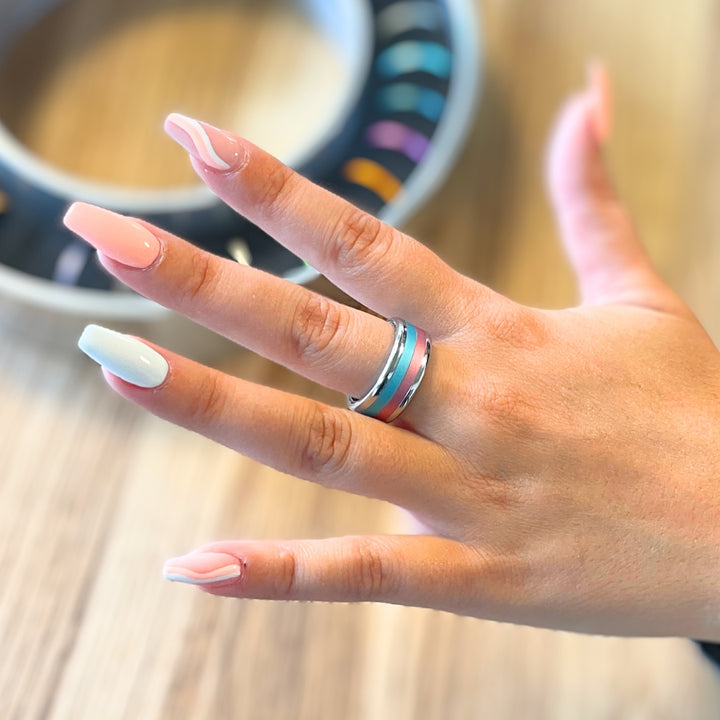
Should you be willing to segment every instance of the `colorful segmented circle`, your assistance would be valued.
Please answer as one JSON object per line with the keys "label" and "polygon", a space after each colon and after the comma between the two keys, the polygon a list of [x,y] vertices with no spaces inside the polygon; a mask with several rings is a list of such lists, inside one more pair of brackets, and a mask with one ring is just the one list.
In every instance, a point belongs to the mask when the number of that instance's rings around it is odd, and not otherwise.
{"label": "colorful segmented circle", "polygon": [[[473,11],[474,0],[367,0],[373,10],[374,38],[372,61],[362,97],[342,132],[298,171],[392,224],[401,223],[436,188],[451,167],[471,122],[479,79],[480,64],[479,31]],[[30,170],[23,175],[0,155],[0,192],[7,200],[5,212],[0,212],[0,286],[20,298],[70,311],[94,308],[98,315],[147,316],[147,301],[137,297],[134,306],[127,293],[120,293],[89,252],[59,223],[68,199],[32,183]],[[148,204],[147,211],[139,213],[135,207],[126,211],[159,225],[215,253],[247,263],[301,283],[317,276],[313,269],[221,203],[212,201],[207,207],[190,207],[184,212]],[[111,298],[121,295],[122,310],[117,310]],[[62,0],[45,0],[50,6]]]}

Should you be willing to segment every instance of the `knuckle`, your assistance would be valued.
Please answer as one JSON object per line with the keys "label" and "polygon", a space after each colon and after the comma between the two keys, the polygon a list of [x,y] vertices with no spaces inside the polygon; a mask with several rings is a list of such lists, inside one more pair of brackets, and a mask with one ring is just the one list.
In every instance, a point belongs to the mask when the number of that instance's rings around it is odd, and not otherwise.
{"label": "knuckle", "polygon": [[212,294],[217,276],[217,267],[214,258],[208,253],[198,249],[194,249],[190,257],[189,266],[182,280],[179,288],[181,308],[198,304],[203,298]]}
{"label": "knuckle", "polygon": [[536,581],[533,576],[532,567],[523,549],[506,548],[502,550],[495,548],[485,548],[480,544],[470,547],[475,554],[479,570],[478,575],[482,580],[482,592],[494,608],[505,608],[512,606],[532,604],[536,601]]}
{"label": "knuckle", "polygon": [[281,208],[283,204],[283,198],[287,196],[289,186],[294,176],[294,172],[286,166],[279,162],[273,164],[266,174],[262,183],[256,194],[254,201],[262,207],[267,214],[276,214]]}
{"label": "knuckle", "polygon": [[481,403],[486,413],[493,417],[500,418],[507,418],[516,416],[519,409],[523,408],[524,401],[519,391],[506,385],[500,385],[489,380],[484,383]]}
{"label": "knuckle", "polygon": [[382,597],[387,593],[390,575],[387,568],[387,564],[382,549],[376,542],[359,539],[352,545],[352,560],[347,567],[347,581],[351,595],[359,601],[368,601]]}
{"label": "knuckle", "polygon": [[300,455],[300,470],[302,475],[316,479],[320,476],[338,477],[347,463],[352,445],[352,425],[346,413],[331,407],[315,404],[310,411],[310,415],[302,425],[304,434]]}
{"label": "knuckle", "polygon": [[304,293],[297,305],[291,321],[290,334],[290,341],[291,351],[295,357],[317,360],[323,357],[334,345],[342,328],[345,327],[344,309],[321,295]]}
{"label": "knuckle", "polygon": [[486,307],[482,315],[484,327],[492,339],[519,349],[535,349],[541,347],[546,343],[547,331],[541,316],[537,313],[514,303],[503,303],[495,303],[491,309]]}
{"label": "knuckle", "polygon": [[387,254],[398,232],[375,217],[355,207],[351,207],[341,215],[334,232],[333,237],[335,244],[335,258],[336,264],[347,271],[364,270],[376,263],[380,263]]}
{"label": "knuckle", "polygon": [[511,479],[506,477],[501,468],[494,467],[491,460],[483,457],[482,468],[472,468],[472,474],[460,477],[460,487],[467,495],[481,497],[484,510],[494,517],[506,520],[512,516],[520,505],[520,498],[516,486]]}
{"label": "knuckle", "polygon": [[290,549],[286,549],[281,551],[278,557],[279,565],[275,581],[274,596],[291,599],[295,595],[297,584],[297,579],[298,565],[296,556],[294,551]]}
{"label": "knuckle", "polygon": [[487,423],[486,430],[497,432],[501,434],[511,433],[528,441],[534,436],[537,416],[536,408],[527,393],[520,387],[506,383],[497,383],[490,380],[485,380],[479,392],[480,404]]}
{"label": "knuckle", "polygon": [[195,405],[192,410],[192,425],[198,427],[205,427],[217,422],[219,418],[223,416],[227,402],[227,390],[222,374],[210,372],[205,375],[197,389]]}

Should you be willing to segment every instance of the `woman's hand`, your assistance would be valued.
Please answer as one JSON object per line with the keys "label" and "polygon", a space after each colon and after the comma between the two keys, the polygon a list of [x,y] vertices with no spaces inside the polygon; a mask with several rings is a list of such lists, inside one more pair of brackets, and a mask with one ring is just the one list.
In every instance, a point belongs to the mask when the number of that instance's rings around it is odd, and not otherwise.
{"label": "woman's hand", "polygon": [[[83,347],[105,365],[107,381],[118,393],[167,419],[201,433],[275,468],[321,484],[387,500],[409,510],[428,530],[428,535],[353,537],[318,540],[217,542],[168,563],[165,574],[221,595],[289,600],[380,601],[427,607],[515,623],[611,634],[679,635],[720,640],[720,359],[718,351],[690,311],[656,274],[608,180],[601,152],[609,114],[603,74],[597,72],[588,90],[571,100],[560,117],[548,158],[549,185],[564,242],[579,279],[583,305],[552,313],[521,306],[452,270],[424,246],[307,181],[250,143],[206,125],[171,115],[166,129],[188,150],[197,173],[218,196],[380,316],[398,316],[428,331],[434,346],[424,381],[402,417],[391,424],[230,377],[148,344],[96,328],[85,332]],[[391,324],[264,273],[209,254],[157,228],[85,205],[74,205],[65,222],[99,249],[101,262],[117,278],[140,293],[313,380],[352,396],[362,395],[375,381],[394,338]]]}

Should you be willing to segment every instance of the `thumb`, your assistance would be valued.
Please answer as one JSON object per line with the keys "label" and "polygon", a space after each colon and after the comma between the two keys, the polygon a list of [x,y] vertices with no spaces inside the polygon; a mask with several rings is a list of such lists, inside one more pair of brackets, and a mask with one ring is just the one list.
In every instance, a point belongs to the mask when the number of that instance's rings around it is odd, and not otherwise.
{"label": "thumb", "polygon": [[615,193],[604,161],[602,146],[609,133],[611,116],[609,83],[604,67],[597,65],[590,68],[588,88],[570,100],[560,114],[550,143],[547,161],[547,181],[561,235],[570,261],[577,275],[583,302],[590,304],[621,303],[640,305],[666,310],[677,305],[675,296],[658,275],[637,235],[627,212]]}

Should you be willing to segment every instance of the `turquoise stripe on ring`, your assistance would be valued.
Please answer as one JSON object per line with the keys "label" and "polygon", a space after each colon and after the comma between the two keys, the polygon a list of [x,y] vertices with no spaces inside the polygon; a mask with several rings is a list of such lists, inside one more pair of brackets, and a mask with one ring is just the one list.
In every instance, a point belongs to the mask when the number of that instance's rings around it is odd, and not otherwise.
{"label": "turquoise stripe on ring", "polygon": [[416,72],[425,72],[443,79],[450,78],[453,60],[451,51],[443,45],[433,42],[408,40],[399,42],[389,47],[380,54],[376,61],[376,67],[379,74],[385,78],[391,78],[401,75]]}
{"label": "turquoise stripe on ring", "polygon": [[364,414],[385,422],[391,422],[398,417],[409,403],[423,378],[429,357],[430,351],[430,340],[425,332],[409,323],[405,323],[405,344],[401,355],[393,372],[374,403],[367,409],[360,411]]}
{"label": "turquoise stripe on ring", "polygon": [[417,342],[414,353],[409,365],[407,372],[395,394],[383,409],[376,415],[376,419],[386,422],[391,422],[399,416],[409,403],[420,384],[424,376],[431,349],[430,341],[425,332],[417,328]]}
{"label": "turquoise stripe on ring", "polygon": [[393,397],[400,386],[409,369],[415,350],[417,339],[417,332],[416,327],[407,322],[406,327],[406,336],[404,348],[395,370],[387,383],[378,397],[372,405],[363,411],[364,414],[375,417],[380,413]]}

